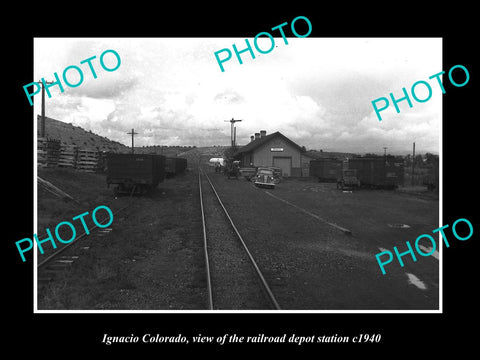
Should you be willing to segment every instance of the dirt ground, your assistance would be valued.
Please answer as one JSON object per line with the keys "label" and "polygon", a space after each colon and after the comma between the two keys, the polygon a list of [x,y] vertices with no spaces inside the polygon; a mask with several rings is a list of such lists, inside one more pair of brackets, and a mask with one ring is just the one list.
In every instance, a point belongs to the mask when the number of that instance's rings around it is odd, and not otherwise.
{"label": "dirt ground", "polygon": [[[90,178],[97,178],[96,187],[91,187],[92,193],[96,191],[102,194],[99,199],[108,201],[109,205],[113,210],[131,202],[131,206],[114,218],[110,232],[103,234],[93,232],[61,255],[78,257],[71,266],[55,271],[54,280],[49,282],[39,282],[38,295],[38,309],[101,310],[138,310],[201,309],[206,307],[206,297],[201,227],[199,212],[198,190],[192,173],[162,182],[149,196],[113,198],[112,191],[105,188],[104,175],[94,174],[77,174],[77,182],[85,182]],[[39,218],[50,216],[44,213],[40,214],[40,209],[46,210],[40,204],[46,199],[42,198],[39,202]],[[83,197],[71,189],[72,196]],[[49,198],[50,203],[62,201]],[[40,278],[45,269],[38,272]],[[77,204],[70,207],[78,208]]]}
{"label": "dirt ground", "polygon": [[[404,269],[396,262],[386,267],[388,274],[382,275],[375,258],[380,247],[392,250],[393,245],[403,250],[408,239],[412,244],[418,235],[430,232],[438,227],[438,200],[397,191],[365,190],[346,192],[337,190],[335,184],[322,183],[300,179],[285,180],[273,190],[255,188],[252,184],[242,180],[228,180],[214,175],[219,192],[232,216],[243,231],[245,239],[272,285],[272,289],[283,309],[349,310],[438,309],[438,260],[432,257],[422,258],[415,262],[405,257]],[[427,284],[425,289],[420,289],[410,283],[408,274],[413,274]],[[352,234],[348,235],[327,223],[338,225],[350,230]],[[396,228],[395,224],[405,224],[409,227]],[[317,216],[312,217],[299,208]],[[297,207],[289,206],[285,201]]]}
{"label": "dirt ground", "polygon": [[[211,176],[220,195],[281,306],[284,310],[389,309],[438,309],[439,261],[431,256],[413,261],[405,257],[405,268],[393,262],[386,267],[387,275],[382,275],[375,259],[380,247],[392,250],[395,245],[401,250],[407,240],[414,241],[418,235],[430,232],[438,227],[438,198],[400,191],[362,190],[350,193],[337,190],[334,184],[321,184],[313,180],[295,179],[283,181],[273,190],[259,189],[243,179],[230,180],[212,171]],[[80,202],[54,216],[50,213],[59,201],[39,192],[39,218],[55,221],[94,208],[101,202],[109,201],[113,208],[131,201],[132,205],[115,218],[108,233],[89,235],[65,254],[79,256],[72,265],[57,272],[53,281],[38,283],[38,309],[138,310],[192,310],[207,309],[207,299],[197,173],[191,172],[165,181],[149,196],[114,199],[105,184],[103,175],[91,174],[75,175],[75,182],[70,174],[57,175],[52,172],[49,180],[59,179],[56,185],[78,197]],[[422,281],[426,288],[420,288],[411,282],[411,273]],[[352,231],[348,235],[327,223],[336,224]],[[308,215],[299,208],[315,214],[317,218]],[[409,227],[397,227],[404,223]]]}

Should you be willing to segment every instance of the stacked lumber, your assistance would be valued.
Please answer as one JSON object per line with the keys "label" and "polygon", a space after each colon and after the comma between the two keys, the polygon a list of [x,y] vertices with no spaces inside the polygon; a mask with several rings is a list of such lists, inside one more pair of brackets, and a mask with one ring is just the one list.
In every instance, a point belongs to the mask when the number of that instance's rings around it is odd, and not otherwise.
{"label": "stacked lumber", "polygon": [[43,140],[42,142],[40,138],[38,139],[37,140],[37,166],[42,167],[46,167],[46,150],[44,150],[44,145]]}
{"label": "stacked lumber", "polygon": [[97,150],[89,149],[79,149],[78,152],[76,165],[76,169],[80,171],[89,172],[96,172],[98,161],[98,152]]}
{"label": "stacked lumber", "polygon": [[61,146],[59,159],[58,164],[59,167],[71,168],[75,168],[76,166],[78,151],[78,147],[75,145],[70,145],[62,144]]}
{"label": "stacked lumber", "polygon": [[60,140],[56,139],[48,138],[40,138],[40,136],[37,140],[37,165],[40,167],[57,167],[60,153]]}
{"label": "stacked lumber", "polygon": [[99,151],[98,154],[98,160],[96,170],[97,173],[105,173],[107,164],[106,156],[106,152],[104,151]]}

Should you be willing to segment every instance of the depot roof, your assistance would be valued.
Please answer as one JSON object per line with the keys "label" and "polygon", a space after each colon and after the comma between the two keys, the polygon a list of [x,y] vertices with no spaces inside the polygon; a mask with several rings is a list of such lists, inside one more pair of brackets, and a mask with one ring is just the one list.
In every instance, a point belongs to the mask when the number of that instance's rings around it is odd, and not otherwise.
{"label": "depot roof", "polygon": [[301,152],[302,152],[306,151],[296,143],[289,139],[278,131],[273,133],[259,138],[252,141],[246,145],[242,147],[234,153],[234,156],[244,153],[247,153],[253,151],[271,140],[276,137],[280,137],[281,138],[291,145],[296,148]]}

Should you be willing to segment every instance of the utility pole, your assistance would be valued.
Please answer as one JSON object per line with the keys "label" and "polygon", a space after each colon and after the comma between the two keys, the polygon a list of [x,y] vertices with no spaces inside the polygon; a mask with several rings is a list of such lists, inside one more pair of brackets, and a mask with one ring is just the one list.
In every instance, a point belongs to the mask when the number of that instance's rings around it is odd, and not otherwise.
{"label": "utility pole", "polygon": [[[42,97],[41,116],[41,120],[40,137],[44,138],[45,136],[45,87],[43,82],[42,81],[38,81],[38,83],[40,83],[42,87]],[[45,84],[51,84],[54,82],[45,82]]]}
{"label": "utility pole", "polygon": [[139,134],[133,131],[135,130],[132,128],[131,132],[130,132],[126,134],[131,134],[132,136],[132,155],[134,152],[134,135]]}
{"label": "utility pole", "polygon": [[224,120],[224,122],[230,122],[231,124],[231,144],[232,148],[235,148],[236,136],[236,132],[234,128],[234,123],[236,122],[240,122],[243,120],[234,120],[234,118],[230,119],[232,120]]}
{"label": "utility pole", "polygon": [[411,178],[411,185],[413,188],[414,184],[414,173],[415,157],[415,142],[413,142],[413,152],[412,161]]}

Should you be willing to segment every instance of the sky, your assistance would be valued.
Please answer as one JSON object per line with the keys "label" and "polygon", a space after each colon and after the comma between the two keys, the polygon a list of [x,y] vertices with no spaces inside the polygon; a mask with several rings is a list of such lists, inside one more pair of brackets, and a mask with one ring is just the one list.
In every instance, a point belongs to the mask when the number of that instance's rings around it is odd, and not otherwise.
{"label": "sky", "polygon": [[[135,128],[135,146],[162,145],[209,146],[230,144],[230,119],[242,119],[236,125],[237,145],[247,144],[255,132],[266,130],[267,134],[278,131],[306,149],[382,154],[386,146],[391,154],[409,153],[415,141],[417,152],[439,153],[442,115],[442,93],[436,79],[427,79],[442,70],[442,38],[305,38],[287,37],[288,44],[280,37],[274,38],[275,48],[267,54],[258,53],[250,39],[255,59],[247,52],[241,54],[243,64],[238,63],[232,47],[234,43],[240,51],[246,47],[245,38],[34,38],[34,80],[53,81],[55,71],[61,79],[64,93],[56,85],[50,88],[52,98],[46,97],[46,116],[78,126],[126,145],[131,145],[130,129]],[[406,101],[399,102],[400,113],[396,113],[393,105],[381,112],[382,122],[378,120],[372,105],[373,100],[393,94],[398,99],[403,97],[402,87],[407,89],[413,104],[410,109]],[[421,103],[414,100],[410,93],[412,85],[421,79],[431,84],[432,96],[428,101]],[[62,78],[63,70],[70,65],[78,66],[83,72],[83,81],[78,87],[68,87]],[[107,50],[117,51],[122,62],[116,71],[105,71],[100,64],[100,55]],[[230,49],[233,58],[223,63],[225,71],[221,71],[213,53],[225,48]],[[106,53],[104,59],[107,68],[113,68],[117,62],[112,53]],[[34,114],[41,114],[41,94],[34,96]],[[70,68],[66,78],[72,83],[79,82],[78,72]],[[270,39],[262,36],[257,44],[262,50],[270,47]],[[417,98],[427,98],[426,86],[416,87]],[[98,77],[94,78],[88,64],[79,62],[95,56],[91,63]]]}

